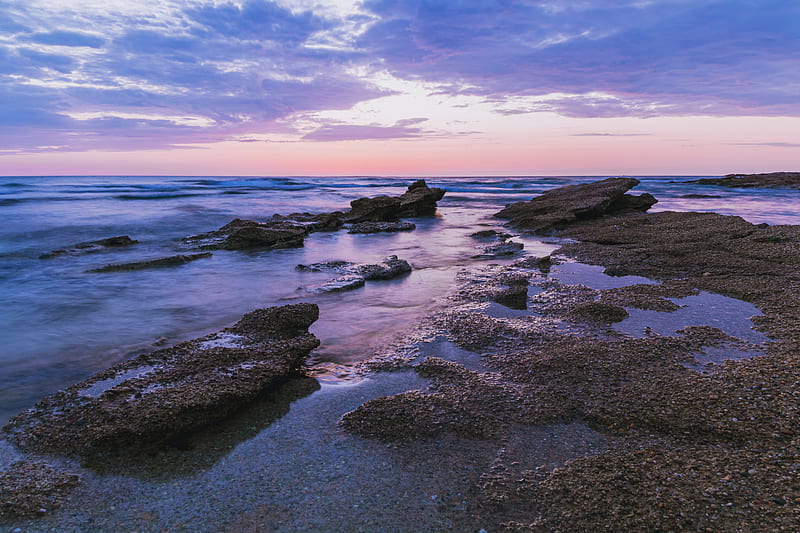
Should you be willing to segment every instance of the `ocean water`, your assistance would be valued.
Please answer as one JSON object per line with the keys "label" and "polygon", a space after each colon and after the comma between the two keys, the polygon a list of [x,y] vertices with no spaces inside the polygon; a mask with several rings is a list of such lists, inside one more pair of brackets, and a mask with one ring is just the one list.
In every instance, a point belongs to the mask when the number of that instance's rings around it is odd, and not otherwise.
{"label": "ocean water", "polygon": [[[320,319],[310,328],[323,341],[309,362],[310,379],[290,382],[271,397],[242,410],[237,417],[193,437],[192,446],[135,458],[134,464],[80,466],[82,485],[64,508],[37,518],[0,524],[4,530],[79,532],[90,531],[476,531],[487,528],[476,508],[475,486],[497,455],[496,443],[446,437],[397,448],[349,435],[336,425],[342,414],[375,397],[425,387],[427,382],[411,371],[378,374],[361,381],[352,378],[351,367],[440,306],[462,269],[476,266],[479,243],[468,236],[477,230],[503,227],[492,215],[504,206],[561,185],[593,181],[602,177],[429,178],[427,183],[448,190],[435,217],[417,219],[415,232],[352,236],[343,231],[311,234],[302,248],[266,251],[215,251],[212,257],[173,268],[97,274],[86,271],[111,263],[138,261],[186,252],[181,238],[218,228],[236,217],[263,220],[274,214],[344,210],[352,199],[383,194],[400,195],[415,178],[233,177],[0,177],[0,424],[45,396],[133,355],[224,328],[255,308],[309,300],[320,305]],[[660,200],[653,210],[712,211],[740,216],[755,223],[800,224],[800,190],[734,190],[677,183],[689,177],[643,177],[634,192],[650,192]],[[520,449],[521,468],[554,467],[565,460],[605,449],[605,437],[580,423],[517,429],[504,440],[504,454]],[[308,289],[333,276],[296,271],[297,264],[329,260],[372,262],[397,254],[415,267],[408,276],[339,294],[318,294]],[[645,279],[608,278],[596,267],[571,263],[554,268],[553,276],[566,282],[606,287]],[[141,242],[133,247],[39,259],[41,255],[80,243],[124,234]],[[420,349],[481,368],[481,359],[438,338]],[[521,237],[529,253],[543,256],[558,246],[556,238]],[[15,460],[17,452],[0,439],[0,468]],[[683,199],[685,194],[715,195],[719,198]]]}
{"label": "ocean water", "polygon": [[[302,248],[267,251],[216,251],[213,256],[180,267],[100,274],[86,271],[111,263],[136,261],[189,252],[179,241],[184,237],[218,228],[236,217],[263,220],[276,213],[333,211],[347,208],[351,200],[366,196],[401,194],[414,178],[338,177],[229,177],[103,176],[99,177],[0,177],[0,424],[39,399],[119,361],[160,345],[167,345],[225,327],[252,309],[300,301],[313,301],[321,306],[321,318],[311,329],[324,343],[312,360],[313,372],[324,380],[347,379],[347,368],[434,308],[451,287],[457,270],[475,262],[476,244],[469,233],[502,223],[490,216],[508,203],[527,199],[549,189],[566,184],[593,181],[598,177],[527,177],[429,178],[429,185],[447,189],[436,217],[418,219],[415,232],[353,236],[343,232],[311,234]],[[653,210],[696,210],[738,215],[757,223],[800,224],[800,190],[735,190],[678,183],[689,178],[643,177],[635,192],[650,192],[660,200]],[[370,283],[363,289],[337,294],[315,294],[306,288],[330,278],[329,274],[297,272],[296,264],[338,259],[372,263],[394,254],[411,262],[415,272],[400,280]],[[78,243],[125,234],[141,242],[135,246],[40,259],[48,251],[73,248]],[[553,248],[542,239],[525,239],[528,251],[546,253]],[[716,195],[720,198],[686,199],[681,196],[694,193]]]}

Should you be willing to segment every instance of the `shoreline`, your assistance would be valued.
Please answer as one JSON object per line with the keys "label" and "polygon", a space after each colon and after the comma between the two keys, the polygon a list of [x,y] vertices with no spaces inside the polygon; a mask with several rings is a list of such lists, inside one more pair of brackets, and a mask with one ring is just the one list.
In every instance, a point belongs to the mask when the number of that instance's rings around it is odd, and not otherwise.
{"label": "shoreline", "polygon": [[[430,319],[428,337],[446,335],[446,342],[483,357],[483,372],[467,370],[446,343],[429,350],[421,363],[414,357],[367,362],[365,367],[414,369],[417,376],[431,381],[426,390],[366,401],[345,416],[345,427],[359,432],[362,427],[378,440],[359,441],[370,447],[387,441],[399,457],[421,453],[456,438],[482,448],[483,472],[479,460],[471,462],[478,489],[466,509],[454,500],[438,511],[452,526],[490,521],[489,526],[519,531],[579,529],[605,523],[621,529],[728,528],[732,530],[790,527],[796,517],[797,485],[769,499],[797,450],[791,389],[781,388],[765,377],[758,394],[783,401],[785,420],[774,423],[760,414],[749,421],[735,409],[773,408],[771,401],[745,396],[748,402],[734,400],[763,372],[778,372],[796,381],[797,376],[779,362],[792,359],[800,321],[791,312],[797,302],[780,300],[797,288],[796,263],[769,268],[766,259],[795,255],[800,232],[797,227],[762,227],[725,217],[657,213],[578,222],[560,234],[579,241],[562,247],[561,254],[605,267],[612,273],[660,278],[661,283],[604,289],[577,288],[552,278],[534,261],[474,267],[454,295],[450,309]],[[707,290],[754,302],[766,315],[756,321],[771,337],[765,356],[721,365],[717,372],[698,376],[682,365],[694,350],[734,341],[712,328],[690,328],[679,338],[656,336],[638,339],[622,337],[613,327],[631,309],[672,310],[671,301],[696,290]],[[535,441],[536,428],[548,428],[546,435],[561,434],[565,452],[577,441],[593,442],[596,453],[553,462],[542,471],[520,443],[519,430]],[[509,288],[524,285],[530,314],[512,313],[494,301]],[[721,234],[736,245],[724,259],[698,255],[709,242],[723,246],[710,237]],[[669,235],[692,235],[688,242],[658,242]],[[761,278],[753,276],[753,255],[761,258]],[[714,507],[717,519],[703,518],[697,510]],[[781,464],[753,469],[746,465],[763,460]],[[763,493],[764,502],[743,501],[744,496]],[[695,478],[669,476],[686,471],[696,473]],[[682,233],[674,231],[675,224],[689,224]],[[609,234],[618,235],[619,243],[607,243]],[[398,412],[433,416],[398,417]],[[735,423],[720,416],[734,411]],[[727,234],[723,222],[733,224]]]}

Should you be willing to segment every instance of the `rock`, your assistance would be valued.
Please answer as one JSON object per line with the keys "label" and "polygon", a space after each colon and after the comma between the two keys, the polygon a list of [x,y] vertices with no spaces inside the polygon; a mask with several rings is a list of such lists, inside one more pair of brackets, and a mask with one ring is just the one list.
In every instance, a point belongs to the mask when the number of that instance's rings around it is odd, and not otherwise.
{"label": "rock", "polygon": [[608,323],[609,324],[624,320],[630,314],[623,308],[613,304],[602,302],[591,302],[580,304],[576,306],[567,313],[566,317],[574,320],[590,322]]}
{"label": "rock", "polygon": [[406,260],[400,259],[397,256],[393,255],[386,258],[383,262],[376,264],[359,265],[357,268],[358,272],[368,281],[375,280],[386,280],[398,277],[412,271],[412,268]]}
{"label": "rock", "polygon": [[303,303],[256,310],[248,313],[235,325],[212,334],[139,356],[110,368],[42,400],[32,408],[14,417],[4,429],[10,441],[23,450],[71,455],[89,455],[125,448],[158,444],[226,418],[270,388],[276,386],[299,368],[311,350],[320,344],[307,328],[318,318],[319,310],[315,304]]}
{"label": "rock", "polygon": [[401,202],[399,216],[408,217],[429,216],[435,214],[438,201],[442,199],[445,193],[445,189],[435,188],[430,188],[424,180],[420,179],[410,185],[405,193],[399,197]]}
{"label": "rock", "polygon": [[500,291],[495,294],[492,299],[494,301],[511,309],[518,310],[524,310],[528,308],[527,304],[528,292],[527,279],[524,283],[515,283]]}
{"label": "rock", "polygon": [[351,223],[366,222],[376,222],[393,221],[400,217],[410,217],[429,216],[435,213],[437,203],[446,193],[443,189],[429,187],[424,180],[418,180],[408,187],[407,191],[397,198],[384,195],[371,198],[361,198],[351,202],[351,212],[344,214],[344,220]]}
{"label": "rock", "polygon": [[207,250],[223,249],[228,250],[285,248],[302,246],[308,230],[303,224],[294,223],[285,218],[273,219],[272,221],[263,223],[244,219],[235,219],[218,230],[189,237],[182,239],[184,243]]}
{"label": "rock", "polygon": [[0,517],[15,517],[36,516],[60,506],[68,493],[79,483],[79,476],[64,472],[42,462],[26,461],[15,462],[7,470],[0,472]]}
{"label": "rock", "polygon": [[309,233],[314,232],[335,231],[341,228],[344,223],[341,218],[344,213],[339,212],[314,214],[306,213],[295,213],[285,216],[275,214],[270,221],[275,222],[287,223],[295,226],[303,226]]}
{"label": "rock", "polygon": [[81,253],[86,253],[99,251],[105,248],[115,248],[131,246],[137,244],[139,241],[133,239],[126,235],[79,243],[71,249],[54,250],[38,257],[41,259],[48,259],[65,255],[73,255]]}
{"label": "rock", "polygon": [[211,257],[211,252],[185,255],[179,255],[151,260],[127,263],[119,264],[111,264],[95,269],[88,270],[89,273],[100,273],[130,271],[175,266],[179,266],[200,259]]}
{"label": "rock", "polygon": [[390,232],[411,231],[417,228],[415,224],[408,222],[361,222],[353,225],[347,232],[351,234],[366,234],[382,232]]}
{"label": "rock", "polygon": [[494,230],[482,230],[469,235],[472,237],[478,239],[484,239],[493,238],[503,240],[505,240],[512,237],[512,235],[507,233],[501,232]]}
{"label": "rock", "polygon": [[274,248],[279,248],[298,247],[303,245],[306,234],[306,230],[295,228],[274,228],[262,226],[251,226],[237,229],[232,232],[225,240],[221,247],[227,250],[232,250]]}
{"label": "rock", "polygon": [[400,208],[401,202],[399,198],[382,195],[371,198],[360,198],[351,202],[351,210],[346,216],[345,221],[355,223],[369,221],[391,221],[397,218]]}
{"label": "rock", "polygon": [[800,188],[800,172],[774,172],[772,173],[748,174],[729,174],[722,178],[706,178],[684,182],[688,183],[706,185],[714,185],[732,188],[776,188],[780,187],[795,188]]}
{"label": "rock", "polygon": [[526,229],[539,234],[547,234],[563,228],[576,221],[600,217],[606,214],[614,214],[624,211],[645,211],[657,201],[649,193],[637,197],[624,194],[640,182],[633,178],[610,178],[602,181],[584,184],[570,185],[551,190],[527,202],[518,202],[510,205],[493,216],[500,218],[510,219],[509,225]]}
{"label": "rock", "polygon": [[367,281],[384,280],[393,279],[409,272],[413,269],[408,262],[391,255],[378,264],[359,264],[343,261],[332,261],[303,265],[297,265],[296,269],[301,271],[316,272],[330,271],[343,274],[321,285],[309,287],[310,290],[317,292],[337,292],[359,288]]}
{"label": "rock", "polygon": [[512,241],[500,241],[483,248],[482,252],[473,258],[490,259],[500,257],[513,255],[520,251],[524,248],[524,244]]}

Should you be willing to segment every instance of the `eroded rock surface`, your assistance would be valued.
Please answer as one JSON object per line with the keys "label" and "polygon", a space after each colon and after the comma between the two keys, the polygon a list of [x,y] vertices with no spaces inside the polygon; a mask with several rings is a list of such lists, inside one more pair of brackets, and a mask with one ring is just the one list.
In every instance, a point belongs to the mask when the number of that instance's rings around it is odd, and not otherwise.
{"label": "eroded rock surface", "polygon": [[190,245],[206,250],[215,250],[219,249],[230,250],[286,248],[302,246],[308,231],[305,226],[282,220],[275,220],[268,222],[258,222],[251,220],[235,219],[218,230],[186,238],[183,242]]}
{"label": "eroded rock surface", "polygon": [[406,260],[400,259],[396,256],[389,256],[379,263],[373,264],[357,264],[345,261],[330,261],[305,265],[297,265],[296,270],[314,272],[333,272],[341,275],[321,285],[310,287],[311,290],[321,292],[339,292],[363,287],[366,281],[387,280],[401,276],[412,271],[412,267]]}
{"label": "eroded rock surface", "polygon": [[600,217],[609,214],[618,214],[631,211],[645,211],[658,201],[647,193],[638,196],[628,195],[627,191],[640,183],[635,178],[610,178],[599,182],[564,186],[546,192],[530,201],[511,204],[494,216],[500,218],[509,219],[512,226],[540,234],[547,234],[563,228],[576,221]]}
{"label": "eroded rock surface", "polygon": [[140,242],[125,235],[80,243],[69,249],[65,249],[55,250],[41,255],[39,259],[48,259],[66,255],[75,255],[83,253],[89,253],[103,250],[109,248],[118,248],[132,246]]}
{"label": "eroded rock surface", "polygon": [[101,273],[129,271],[177,266],[183,265],[196,260],[201,259],[208,258],[213,255],[209,252],[204,253],[192,254],[183,254],[151,260],[117,264],[112,264],[87,271],[93,273]]}
{"label": "eroded rock surface", "polygon": [[296,304],[256,310],[247,314],[235,325],[215,333],[168,348],[145,354],[114,366],[86,380],[42,400],[32,408],[14,417],[4,429],[9,439],[24,451],[85,455],[139,445],[144,446],[163,442],[227,417],[242,405],[250,402],[297,370],[311,351],[319,345],[318,339],[307,330],[318,317],[318,307],[313,304]]}
{"label": "eroded rock surface", "polygon": [[778,188],[782,187],[791,188],[800,188],[800,172],[775,172],[773,173],[745,174],[729,174],[722,178],[704,178],[686,182],[687,183],[706,185],[714,185],[732,188]]}
{"label": "eroded rock surface", "polygon": [[411,231],[417,228],[415,224],[408,222],[363,222],[354,224],[349,228],[348,233],[353,234],[365,234],[385,232],[392,232]]}
{"label": "eroded rock surface", "polygon": [[0,471],[0,517],[6,518],[35,516],[42,515],[60,506],[71,490],[81,482],[77,475],[62,471],[40,461],[24,461],[14,462],[8,469]]}
{"label": "eroded rock surface", "polygon": [[351,210],[344,215],[344,220],[351,223],[393,221],[400,217],[410,217],[429,216],[435,213],[437,202],[444,196],[445,190],[438,188],[430,188],[424,180],[418,180],[408,187],[407,191],[398,197],[382,196],[358,199],[351,202]]}

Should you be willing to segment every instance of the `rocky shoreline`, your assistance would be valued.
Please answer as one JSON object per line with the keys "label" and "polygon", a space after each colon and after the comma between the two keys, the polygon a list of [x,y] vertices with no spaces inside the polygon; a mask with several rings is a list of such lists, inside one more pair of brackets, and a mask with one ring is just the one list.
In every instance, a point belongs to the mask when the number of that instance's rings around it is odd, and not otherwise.
{"label": "rocky shoreline", "polygon": [[[479,505],[469,513],[497,531],[796,531],[800,518],[800,423],[800,349],[800,227],[753,225],[739,218],[708,213],[646,213],[656,198],[626,194],[639,182],[629,178],[614,178],[593,184],[564,187],[508,207],[497,214],[514,229],[566,238],[556,252],[547,256],[526,256],[506,264],[488,263],[465,272],[446,307],[427,320],[425,339],[437,338],[454,345],[458,358],[441,349],[422,354],[425,343],[363,363],[364,373],[410,368],[429,383],[427,388],[371,399],[342,417],[340,424],[347,432],[403,450],[452,437],[497,444],[497,454],[474,485]],[[235,410],[235,406],[294,371],[317,342],[306,330],[316,317],[311,305],[256,311],[231,328],[123,363],[53,396],[14,419],[5,430],[12,442],[25,451],[87,455],[106,453],[121,445],[161,443]],[[687,297],[713,293],[752,303],[763,315],[752,320],[766,341],[750,341],[709,323],[681,326],[669,335],[646,330],[641,337],[625,333],[619,328],[630,315],[643,311],[676,314]],[[2,487],[0,513],[14,514],[6,502],[24,501],[26,490],[34,503],[14,508],[36,514],[37,477],[50,475],[53,487],[43,501],[59,503],[77,478],[45,466],[16,466],[6,477],[14,480],[15,493]],[[533,449],[506,445],[521,428],[545,428],[574,442],[603,443],[580,453],[558,453],[545,465]],[[374,271],[392,277],[409,271],[396,256],[379,265],[355,265],[344,261],[300,266],[340,275],[330,283],[363,283]],[[614,280],[641,276],[608,288],[562,282],[556,272],[574,260],[603,267]],[[386,196],[366,206],[353,201],[351,215],[336,218],[344,225],[363,218],[392,219],[409,210]],[[488,243],[485,258],[514,257],[523,249],[505,233],[487,229],[473,236]],[[168,407],[164,413],[142,407],[148,398],[171,393],[170,382],[186,384],[186,393],[199,404],[163,397],[153,404]],[[282,359],[288,353],[289,362],[262,375],[253,361]],[[223,363],[211,365],[208,380],[197,372],[209,353]],[[221,403],[208,408],[206,383],[220,393]],[[445,509],[454,524],[466,523],[463,508]],[[710,352],[728,360],[715,364],[701,363]],[[229,243],[231,231],[203,237]],[[241,388],[253,371],[253,387]],[[233,229],[262,228],[245,222]],[[742,352],[758,357],[731,359]],[[472,353],[479,364],[465,365]],[[176,400],[185,410],[173,410]]]}

